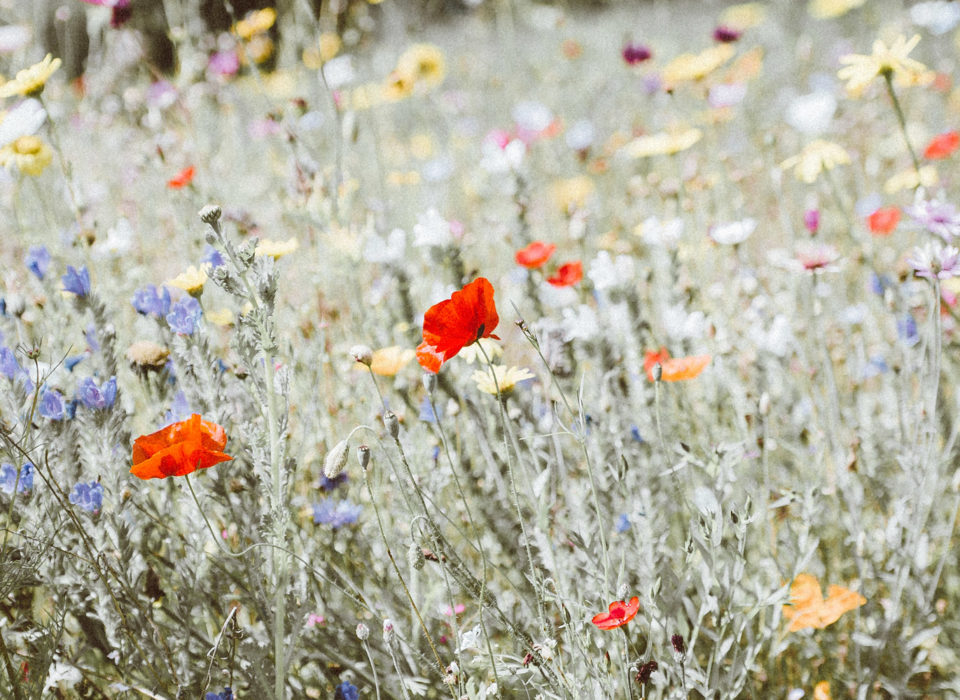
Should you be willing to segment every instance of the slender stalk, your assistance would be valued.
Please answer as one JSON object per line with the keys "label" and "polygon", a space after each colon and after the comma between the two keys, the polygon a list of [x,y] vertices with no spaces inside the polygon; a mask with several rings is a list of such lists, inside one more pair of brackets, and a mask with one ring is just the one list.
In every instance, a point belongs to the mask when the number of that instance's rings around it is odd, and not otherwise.
{"label": "slender stalk", "polygon": [[918,188],[920,177],[920,165],[918,157],[907,132],[907,126],[904,114],[899,100],[896,94],[893,84],[893,75],[892,71],[884,71],[883,75],[887,91],[890,97],[898,123],[902,132],[905,142],[918,178]]}
{"label": "slender stalk", "polygon": [[365,652],[371,667],[377,700],[380,700],[380,690],[376,666],[373,660],[367,641],[364,639],[360,641]]}

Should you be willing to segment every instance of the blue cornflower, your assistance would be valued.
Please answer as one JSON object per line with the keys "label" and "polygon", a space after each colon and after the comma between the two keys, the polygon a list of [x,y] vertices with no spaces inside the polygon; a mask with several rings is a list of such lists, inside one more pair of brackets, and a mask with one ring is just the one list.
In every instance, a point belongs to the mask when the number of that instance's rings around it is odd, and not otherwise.
{"label": "blue cornflower", "polygon": [[70,292],[80,297],[85,297],[91,292],[91,286],[89,273],[85,265],[78,270],[71,266],[67,266],[67,272],[61,278],[64,291]]}
{"label": "blue cornflower", "polygon": [[615,525],[616,532],[621,534],[629,530],[631,526],[631,522],[626,514],[620,514],[617,519]]}
{"label": "blue cornflower", "polygon": [[79,400],[86,408],[98,410],[106,409],[112,407],[116,397],[117,389],[116,377],[112,377],[98,387],[91,377],[85,377],[80,383],[77,389],[76,395]]}
{"label": "blue cornflower", "polygon": [[22,373],[23,371],[19,364],[13,351],[6,347],[0,347],[0,374],[12,380]]}
{"label": "blue cornflower", "polygon": [[65,413],[65,408],[63,398],[59,391],[55,390],[49,390],[44,392],[41,398],[38,409],[39,414],[43,417],[52,420],[63,420]]}
{"label": "blue cornflower", "polygon": [[634,424],[630,427],[631,438],[635,441],[639,443],[643,443],[644,441],[641,434],[638,426]]}
{"label": "blue cornflower", "polygon": [[9,495],[13,493],[15,486],[19,493],[27,493],[31,491],[33,487],[33,483],[34,465],[28,462],[23,464],[20,471],[19,482],[17,480],[17,470],[12,464],[6,463],[0,465],[0,490]]}
{"label": "blue cornflower", "polygon": [[906,314],[897,321],[897,329],[899,338],[906,346],[911,347],[919,342],[920,338],[917,329],[916,322],[912,315]]}
{"label": "blue cornflower", "polygon": [[171,329],[175,332],[182,335],[191,335],[196,331],[198,323],[202,315],[202,310],[198,301],[194,297],[187,295],[172,305],[170,311],[165,317]]}
{"label": "blue cornflower", "polygon": [[38,279],[42,280],[48,270],[51,259],[50,253],[45,246],[31,246],[28,251],[24,261],[27,267]]}
{"label": "blue cornflower", "polygon": [[359,691],[357,687],[348,682],[344,682],[335,687],[334,700],[359,700]]}
{"label": "blue cornflower", "polygon": [[203,255],[201,258],[201,263],[208,263],[213,268],[221,266],[225,264],[225,260],[219,250],[210,244],[206,244]]}
{"label": "blue cornflower", "polygon": [[325,499],[313,505],[313,519],[315,524],[329,525],[333,530],[356,522],[362,509],[361,505],[353,505],[347,500],[336,502],[332,499]]}
{"label": "blue cornflower", "polygon": [[343,471],[334,478],[333,479],[329,479],[321,473],[319,479],[319,487],[323,490],[328,492],[336,489],[337,487],[346,483],[348,479],[347,471]]}
{"label": "blue cornflower", "polygon": [[77,482],[69,496],[69,502],[80,507],[82,509],[92,513],[96,513],[100,511],[103,501],[103,488],[101,484],[96,481],[90,482]]}
{"label": "blue cornflower", "polygon": [[158,317],[164,317],[169,313],[171,302],[169,292],[165,286],[159,289],[153,285],[148,285],[136,290],[132,299],[132,304],[139,314],[147,315],[153,314]]}
{"label": "blue cornflower", "polygon": [[86,358],[86,354],[79,354],[77,355],[69,356],[64,359],[64,365],[67,370],[72,372],[76,365]]}
{"label": "blue cornflower", "polygon": [[205,695],[205,700],[233,700],[233,696],[232,689],[228,686],[224,688],[223,693],[207,692]]}
{"label": "blue cornflower", "polygon": [[95,324],[92,323],[87,326],[84,336],[90,350],[94,353],[100,351],[100,345],[97,339],[98,333]]}
{"label": "blue cornflower", "polygon": [[181,390],[176,392],[170,408],[165,414],[164,421],[166,425],[184,420],[190,417],[193,411],[183,391]]}

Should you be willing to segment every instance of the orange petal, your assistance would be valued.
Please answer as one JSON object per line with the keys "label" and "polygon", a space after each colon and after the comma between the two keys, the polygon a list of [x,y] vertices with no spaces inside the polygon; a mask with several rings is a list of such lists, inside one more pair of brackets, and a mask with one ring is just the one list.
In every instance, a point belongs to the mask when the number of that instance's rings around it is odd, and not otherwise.
{"label": "orange petal", "polygon": [[436,351],[436,347],[428,344],[425,342],[419,345],[416,350],[416,354],[418,362],[424,369],[432,373],[437,373],[444,361],[444,355]]}
{"label": "orange petal", "polygon": [[712,358],[710,355],[702,355],[679,358],[669,358],[661,362],[662,370],[662,381],[677,381],[696,378],[710,362]]}

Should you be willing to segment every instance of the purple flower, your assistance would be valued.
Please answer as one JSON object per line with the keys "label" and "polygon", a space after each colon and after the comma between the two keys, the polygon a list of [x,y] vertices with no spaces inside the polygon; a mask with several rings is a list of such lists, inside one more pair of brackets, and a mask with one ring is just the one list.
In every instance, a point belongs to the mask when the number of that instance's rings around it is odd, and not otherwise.
{"label": "purple flower", "polygon": [[28,250],[25,260],[26,267],[39,279],[42,280],[47,272],[51,260],[51,256],[46,247],[42,246],[31,246]]}
{"label": "purple flower", "polygon": [[0,490],[8,495],[13,494],[15,487],[18,493],[27,493],[31,491],[33,486],[34,465],[28,462],[22,465],[18,481],[17,469],[11,464],[5,463],[0,466]]}
{"label": "purple flower", "polygon": [[736,41],[741,37],[742,32],[727,26],[721,25],[716,27],[713,33],[713,39],[718,42],[725,43],[731,43]]}
{"label": "purple flower", "polygon": [[804,214],[804,224],[811,235],[815,235],[819,229],[820,219],[820,212],[816,209],[809,209]]}
{"label": "purple flower", "polygon": [[184,420],[190,417],[193,412],[190,405],[185,396],[183,390],[178,390],[175,395],[172,403],[170,409],[165,412],[164,420],[166,425]]}
{"label": "purple flower", "polygon": [[419,419],[426,422],[433,423],[437,423],[438,417],[433,408],[433,405],[428,397],[424,396],[421,402],[419,412]]}
{"label": "purple flower", "polygon": [[76,365],[86,358],[86,354],[79,354],[77,355],[69,356],[64,359],[64,365],[67,370],[72,372]]}
{"label": "purple flower", "polygon": [[240,66],[239,59],[235,51],[220,51],[210,56],[207,67],[209,72],[215,75],[226,77],[231,76],[237,73]]}
{"label": "purple flower", "polygon": [[346,483],[348,479],[348,475],[346,471],[342,472],[332,479],[327,478],[324,474],[321,473],[319,479],[319,487],[323,490],[329,492]]}
{"label": "purple flower", "polygon": [[335,689],[334,700],[359,700],[359,691],[357,687],[348,682],[342,682]]}
{"label": "purple flower", "polygon": [[622,49],[621,55],[623,59],[630,67],[646,61],[652,58],[652,52],[647,46],[632,42],[628,42]]}
{"label": "purple flower", "polygon": [[24,371],[20,366],[13,351],[6,347],[0,347],[0,374],[11,380],[15,379],[19,375]]}
{"label": "purple flower", "polygon": [[97,340],[97,330],[95,324],[92,323],[87,326],[84,337],[89,347],[91,352],[97,352],[101,349],[99,343]]}
{"label": "purple flower", "polygon": [[957,276],[960,272],[960,249],[953,246],[933,246],[928,244],[924,246],[915,248],[907,260],[908,264],[913,268],[916,276],[931,279],[936,278],[942,280]]}
{"label": "purple flower", "polygon": [[898,337],[907,347],[911,347],[919,342],[919,336],[915,319],[910,314],[906,314],[897,321],[897,327]]}
{"label": "purple flower", "polygon": [[112,377],[106,382],[99,387],[95,383],[92,378],[86,377],[80,383],[77,389],[77,398],[86,408],[96,410],[103,410],[112,407],[116,397],[117,387],[116,378]]}
{"label": "purple flower", "polygon": [[219,250],[210,244],[206,244],[203,255],[201,258],[201,263],[208,263],[213,268],[219,267],[225,264],[225,260]]}
{"label": "purple flower", "polygon": [[89,273],[84,265],[78,270],[71,266],[67,266],[67,272],[62,276],[63,290],[72,293],[81,298],[86,296],[90,293],[91,287]]}
{"label": "purple flower", "polygon": [[172,331],[182,335],[192,335],[196,330],[200,319],[202,315],[202,309],[198,301],[194,297],[187,295],[172,305],[169,312],[165,317]]}
{"label": "purple flower", "polygon": [[332,499],[325,499],[313,505],[313,519],[315,524],[329,525],[333,530],[356,522],[363,506],[351,504],[348,500],[344,500],[336,502]]}
{"label": "purple flower", "polygon": [[205,694],[205,700],[233,700],[234,697],[231,688],[228,686],[224,688],[222,693],[209,692]]}
{"label": "purple flower", "polygon": [[75,485],[69,496],[69,502],[80,507],[82,509],[92,513],[98,513],[102,507],[103,497],[103,488],[101,484],[95,480],[91,482],[80,482]]}
{"label": "purple flower", "polygon": [[933,200],[923,200],[910,207],[905,207],[904,211],[929,232],[940,237],[948,242],[953,238],[960,235],[960,215],[951,203]]}
{"label": "purple flower", "polygon": [[629,530],[631,526],[630,520],[626,514],[620,514],[617,519],[615,526],[616,532],[621,534]]}
{"label": "purple flower", "polygon": [[41,416],[50,420],[63,420],[65,413],[63,398],[59,391],[53,390],[48,390],[43,393],[39,404],[38,411]]}
{"label": "purple flower", "polygon": [[132,301],[132,304],[138,313],[145,315],[153,314],[158,317],[164,317],[169,313],[171,302],[169,292],[165,286],[159,289],[153,285],[148,285],[135,291]]}

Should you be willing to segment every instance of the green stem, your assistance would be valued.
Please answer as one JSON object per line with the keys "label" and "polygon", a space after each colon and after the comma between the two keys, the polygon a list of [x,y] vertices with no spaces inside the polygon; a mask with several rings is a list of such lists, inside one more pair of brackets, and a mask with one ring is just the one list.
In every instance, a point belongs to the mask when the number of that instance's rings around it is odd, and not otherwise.
{"label": "green stem", "polygon": [[905,117],[899,100],[896,94],[893,84],[893,75],[892,71],[886,71],[882,73],[884,78],[887,91],[891,99],[892,104],[915,170],[917,174],[918,182],[918,188],[920,183],[920,163],[907,132],[907,126]]}

